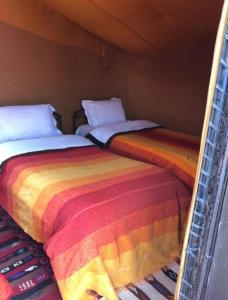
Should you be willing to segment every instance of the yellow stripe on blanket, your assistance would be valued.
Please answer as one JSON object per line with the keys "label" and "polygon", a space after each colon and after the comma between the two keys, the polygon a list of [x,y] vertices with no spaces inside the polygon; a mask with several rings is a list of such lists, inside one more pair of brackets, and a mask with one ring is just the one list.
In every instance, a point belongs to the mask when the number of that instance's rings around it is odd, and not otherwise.
{"label": "yellow stripe on blanket", "polygon": [[[14,207],[14,217],[22,228],[31,236],[36,240],[40,242],[44,242],[44,239],[42,231],[43,225],[40,223],[42,215],[50,200],[54,195],[72,187],[80,186],[86,183],[101,180],[108,177],[112,178],[117,175],[124,174],[134,171],[140,164],[138,161],[128,160],[120,156],[116,156],[114,159],[105,161],[100,160],[92,163],[92,165],[87,162],[83,165],[64,165],[60,168],[58,165],[54,167],[52,166],[34,170],[33,169],[22,172],[13,186],[12,191],[16,196]],[[142,169],[150,168],[148,167],[150,166],[144,165]],[[30,188],[35,185],[35,188]],[[64,198],[62,203],[64,205]]]}

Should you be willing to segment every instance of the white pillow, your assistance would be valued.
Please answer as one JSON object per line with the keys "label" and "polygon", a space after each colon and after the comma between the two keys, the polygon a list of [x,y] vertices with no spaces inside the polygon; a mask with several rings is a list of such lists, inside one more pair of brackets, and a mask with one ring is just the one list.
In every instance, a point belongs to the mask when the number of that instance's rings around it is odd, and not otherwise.
{"label": "white pillow", "polygon": [[42,104],[40,105],[30,105],[10,106],[0,107],[0,142],[3,142],[17,140],[42,137],[54,136],[62,134],[56,127],[56,121],[52,113],[56,110],[49,104]]}
{"label": "white pillow", "polygon": [[82,105],[85,111],[85,112],[89,125],[96,127],[111,124],[118,123],[126,121],[125,113],[123,108],[121,99],[117,98],[112,98],[109,100],[101,100],[97,101],[89,100],[82,100]]}

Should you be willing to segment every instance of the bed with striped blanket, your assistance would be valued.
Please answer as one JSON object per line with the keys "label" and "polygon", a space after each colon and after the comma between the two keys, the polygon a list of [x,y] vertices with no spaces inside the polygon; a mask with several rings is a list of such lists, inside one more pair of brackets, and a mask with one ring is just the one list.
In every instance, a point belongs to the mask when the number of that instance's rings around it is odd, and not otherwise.
{"label": "bed with striped blanket", "polygon": [[107,151],[101,150],[94,146],[41,151],[13,156],[2,163],[0,177],[0,203],[19,225],[34,239],[43,243],[50,260],[63,299],[75,299],[82,300],[93,299],[96,293],[110,300],[119,299],[115,289],[136,281],[157,270],[170,262],[179,254],[186,221],[187,213],[191,198],[188,189],[174,176],[164,169],[138,161],[129,159]]}
{"label": "bed with striped blanket", "polygon": [[[22,230],[9,216],[0,206],[0,272],[4,277],[0,279],[0,291],[1,299],[22,300],[62,300],[48,258],[43,250],[43,245],[34,241],[26,234]],[[177,279],[180,260],[176,258],[173,262],[152,274],[149,275],[137,282],[129,284],[117,290],[117,293],[120,300],[157,300],[174,299],[174,295]],[[106,300],[102,297],[97,295],[97,299]],[[6,296],[11,293],[11,297]]]}
{"label": "bed with striped blanket", "polygon": [[[200,138],[196,136],[163,128],[154,125],[153,128],[147,128],[138,130],[122,132],[117,132],[115,125],[101,126],[91,131],[88,136],[89,139],[103,148],[107,148],[114,152],[128,157],[157,165],[168,170],[174,174],[188,186],[191,191],[193,188],[197,165],[200,142]],[[148,122],[147,126],[149,127],[150,123]]]}

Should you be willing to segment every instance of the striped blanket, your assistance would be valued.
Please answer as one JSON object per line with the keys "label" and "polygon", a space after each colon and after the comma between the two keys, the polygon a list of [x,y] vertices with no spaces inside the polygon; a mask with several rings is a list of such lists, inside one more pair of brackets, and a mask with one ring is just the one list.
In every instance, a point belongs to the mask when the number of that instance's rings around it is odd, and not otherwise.
{"label": "striped blanket", "polygon": [[137,280],[167,264],[179,254],[190,198],[189,192],[177,178],[165,170],[152,165],[122,157],[107,151],[100,150],[94,146],[30,153],[13,157],[3,163],[0,178],[0,200],[2,205],[20,226],[35,239],[43,243],[52,265],[63,299],[94,299],[94,294],[99,294],[110,300],[118,299],[115,289]]}
{"label": "striped blanket", "polygon": [[131,133],[118,134],[111,139],[109,149],[115,152],[128,157],[155,164],[168,170],[173,173],[183,181],[191,190],[193,189],[197,165],[200,141],[200,138],[189,134],[177,132],[162,128],[153,128],[148,130]]}

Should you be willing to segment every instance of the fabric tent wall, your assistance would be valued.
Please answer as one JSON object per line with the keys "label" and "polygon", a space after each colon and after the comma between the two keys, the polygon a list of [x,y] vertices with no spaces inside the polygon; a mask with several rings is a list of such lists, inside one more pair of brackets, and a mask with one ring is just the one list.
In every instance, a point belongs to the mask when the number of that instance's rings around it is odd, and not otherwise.
{"label": "fabric tent wall", "polygon": [[83,97],[94,98],[108,97],[114,94],[125,99],[126,97],[123,74],[120,70],[122,68],[118,60],[118,50],[113,50],[113,67],[108,69],[103,68],[101,62],[100,57],[89,51],[82,50],[76,47],[68,47],[57,44],[6,24],[0,22],[0,40],[5,42],[1,42],[0,57],[0,105],[6,105],[25,104],[49,102],[53,104],[56,108],[63,116],[63,128],[65,132],[72,132],[72,116],[74,111],[80,108],[80,102]]}
{"label": "fabric tent wall", "polygon": [[63,45],[80,47],[78,48],[89,50],[100,55],[102,54],[103,47],[108,44],[94,35],[89,33],[68,20],[60,14],[44,5],[41,1],[31,0],[1,0],[0,5],[0,20],[2,21],[40,36]]}
{"label": "fabric tent wall", "polygon": [[125,54],[128,93],[128,104],[129,116],[133,118],[144,118],[152,120],[170,128],[198,134],[201,133],[205,109],[207,92],[213,52],[214,42],[212,39],[201,45],[197,45],[196,49],[186,53],[174,53],[163,55],[155,55],[151,57],[140,57],[135,55]]}
{"label": "fabric tent wall", "polygon": [[0,105],[5,105],[26,104],[48,102],[52,103],[63,116],[63,127],[65,132],[72,132],[72,116],[74,111],[80,108],[80,102],[83,97],[94,98],[107,97],[115,94],[125,99],[126,97],[124,81],[121,69],[121,65],[118,59],[118,50],[113,49],[113,67],[107,69],[102,67],[101,58],[92,52],[73,47],[63,46],[11,26],[0,22],[0,40],[2,41],[0,51]]}
{"label": "fabric tent wall", "polygon": [[[111,63],[110,67],[104,66],[103,46],[107,47],[108,44],[74,25],[52,12],[47,10],[41,6],[34,6],[34,1],[26,0],[22,0],[18,8],[17,1],[9,0],[0,2],[0,20],[5,20],[0,22],[0,39],[1,43],[0,52],[0,105],[6,105],[25,104],[49,102],[53,104],[56,108],[63,116],[63,126],[64,132],[72,132],[72,116],[74,111],[80,108],[82,98],[103,98],[115,95],[126,99],[126,88],[124,76],[123,66],[120,54],[121,51],[114,47],[108,46]],[[52,24],[44,30],[43,24]],[[54,34],[61,32],[58,36]]]}
{"label": "fabric tent wall", "polygon": [[80,108],[80,99],[85,98],[107,98],[113,96],[119,96],[123,98],[127,111],[127,115],[131,118],[146,118],[160,123],[171,128],[200,134],[203,119],[213,46],[213,39],[191,48],[188,52],[174,51],[161,54],[157,53],[150,56],[134,55],[115,47],[87,32],[39,2],[31,0],[23,0],[19,2],[14,0],[3,0],[0,4],[0,38],[1,42],[0,55],[0,105],[31,103],[50,102],[55,105],[59,112],[63,114],[63,127],[65,132],[69,132],[73,129],[71,117],[74,111]]}

